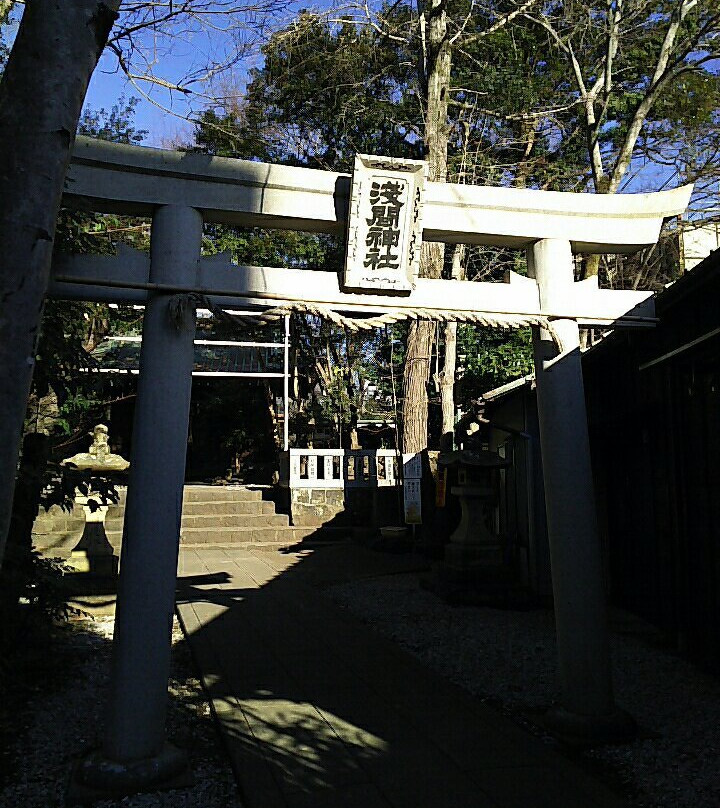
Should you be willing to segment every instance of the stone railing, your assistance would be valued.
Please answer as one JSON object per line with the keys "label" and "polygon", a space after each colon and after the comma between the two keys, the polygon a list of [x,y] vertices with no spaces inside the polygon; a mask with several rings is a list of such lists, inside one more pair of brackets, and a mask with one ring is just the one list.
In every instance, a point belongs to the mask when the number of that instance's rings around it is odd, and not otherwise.
{"label": "stone railing", "polygon": [[400,484],[398,469],[398,452],[393,449],[361,450],[326,449],[291,449],[286,453],[281,483],[291,488],[338,489],[396,486]]}

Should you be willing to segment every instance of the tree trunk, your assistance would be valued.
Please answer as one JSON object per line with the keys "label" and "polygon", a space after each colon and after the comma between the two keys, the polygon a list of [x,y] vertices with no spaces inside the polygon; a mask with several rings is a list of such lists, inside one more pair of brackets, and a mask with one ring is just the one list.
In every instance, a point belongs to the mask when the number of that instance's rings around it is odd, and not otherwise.
{"label": "tree trunk", "polygon": [[[457,321],[445,323],[444,332],[444,342],[445,348],[443,370],[440,374],[439,384],[441,399],[442,425],[441,450],[450,452],[453,448],[454,440],[455,412],[454,389],[456,370],[457,344]],[[464,261],[465,245],[459,244],[454,246],[452,262],[452,279],[457,280],[464,280],[465,276]]]}
{"label": "tree trunk", "polygon": [[[429,181],[443,182],[447,179],[448,119],[448,94],[451,64],[451,49],[447,34],[446,0],[431,0],[421,6],[421,14],[426,22],[425,60],[423,81],[425,86],[426,114],[424,138],[425,154],[429,164]],[[433,322],[415,320],[410,324],[404,374],[403,428],[403,452],[420,452],[427,448],[427,385],[430,369],[430,359],[434,329]],[[444,245],[437,243],[423,243],[422,248],[420,273],[422,277],[435,278],[441,277],[444,260]]]}
{"label": "tree trunk", "polygon": [[49,439],[45,434],[29,433],[24,438],[22,460],[14,493],[12,516],[9,529],[5,563],[0,571],[0,647],[11,637],[16,637],[18,629],[16,612],[20,599],[33,575],[32,528],[39,511],[41,494],[45,481],[45,473],[49,456]]}
{"label": "tree trunk", "polygon": [[427,19],[426,66],[425,78],[426,96],[426,115],[424,137],[425,152],[429,165],[429,181],[446,182],[449,127],[448,116],[448,101],[451,66],[451,48],[447,32],[447,19],[446,0],[429,0],[423,7],[423,14]]}
{"label": "tree trunk", "polygon": [[427,382],[429,377],[431,353],[435,328],[433,322],[422,320],[414,320],[409,328],[403,389],[403,451],[410,453],[422,452],[427,446],[427,415],[428,409]]}
{"label": "tree trunk", "polygon": [[358,432],[358,409],[357,402],[358,398],[356,395],[353,380],[353,368],[355,364],[355,355],[352,337],[349,332],[349,329],[345,328],[345,352],[346,362],[343,370],[344,374],[345,388],[349,404],[349,423],[348,427],[349,441],[349,449],[353,450],[357,450],[361,449]]}
{"label": "tree trunk", "polygon": [[[597,254],[590,254],[585,257],[583,264],[582,279],[586,279],[592,277],[597,277],[599,273],[601,255]],[[580,346],[582,350],[589,348],[593,343],[593,328],[580,327]]]}
{"label": "tree trunk", "polygon": [[269,434],[271,438],[268,442],[276,452],[282,448],[283,442],[277,411],[275,404],[275,397],[269,381],[263,380],[262,386],[267,410],[267,416],[269,424]]}
{"label": "tree trunk", "polygon": [[446,322],[444,329],[445,354],[443,370],[440,375],[440,387],[442,418],[442,428],[441,449],[450,452],[453,448],[453,440],[455,420],[454,387],[456,367],[457,337],[457,321]]}
{"label": "tree trunk", "polygon": [[16,39],[0,85],[0,140],[5,146],[0,152],[0,235],[2,270],[0,274],[0,393],[0,564],[6,540],[22,428],[31,380],[44,295],[47,287],[56,221],[75,133],[88,84],[118,11],[119,0],[75,0],[71,2],[28,0]]}

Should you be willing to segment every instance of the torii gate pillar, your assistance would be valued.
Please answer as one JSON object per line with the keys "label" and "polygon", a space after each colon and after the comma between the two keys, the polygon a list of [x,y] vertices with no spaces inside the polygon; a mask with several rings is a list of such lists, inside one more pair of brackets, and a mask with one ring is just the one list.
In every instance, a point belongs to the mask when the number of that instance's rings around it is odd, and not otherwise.
{"label": "torii gate pillar", "polygon": [[[185,768],[184,756],[165,741],[166,706],[185,468],[195,333],[195,306],[172,306],[172,293],[155,293],[148,298],[143,323],[143,336],[120,569],[108,714],[102,751],[84,761],[76,777],[84,787],[128,793],[172,780]],[[192,207],[168,205],[157,209],[152,221],[150,280],[154,283],[191,287],[196,283],[202,236],[202,215]]]}
{"label": "torii gate pillar", "polygon": [[[554,731],[571,739],[592,741],[621,739],[634,733],[634,721],[616,706],[613,699],[604,579],[591,468],[589,439],[581,362],[578,323],[573,319],[555,319],[552,324],[564,346],[561,354],[546,330],[534,329],[535,370],[554,602],[561,698],[561,705],[549,713],[546,720]],[[538,284],[542,310],[548,312],[571,311],[574,276],[570,241],[543,238],[528,249],[528,265]]]}

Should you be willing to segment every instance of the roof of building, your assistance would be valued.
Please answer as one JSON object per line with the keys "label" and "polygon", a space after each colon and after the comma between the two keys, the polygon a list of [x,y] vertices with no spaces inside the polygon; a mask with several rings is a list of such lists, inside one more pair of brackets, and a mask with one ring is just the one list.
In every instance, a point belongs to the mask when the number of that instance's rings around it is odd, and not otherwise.
{"label": "roof of building", "polygon": [[[195,342],[194,373],[225,375],[241,373],[254,374],[267,373],[282,374],[284,363],[282,344],[270,347],[267,343],[257,347],[199,340]],[[105,338],[90,354],[97,362],[100,370],[104,372],[138,372],[141,344],[140,337],[112,337]]]}
{"label": "roof of building", "polygon": [[535,377],[534,373],[531,373],[507,383],[483,394],[481,398],[485,401],[496,401],[527,385],[531,387],[534,385]]}

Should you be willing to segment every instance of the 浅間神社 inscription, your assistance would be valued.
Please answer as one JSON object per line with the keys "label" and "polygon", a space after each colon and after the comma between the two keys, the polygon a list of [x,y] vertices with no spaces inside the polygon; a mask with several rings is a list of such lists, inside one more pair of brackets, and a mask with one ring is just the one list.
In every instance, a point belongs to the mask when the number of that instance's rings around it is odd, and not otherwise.
{"label": "\u6d45\u9593\u795e\u793e inscription", "polygon": [[422,231],[421,213],[426,164],[420,161],[373,157],[365,155],[357,155],[353,172],[344,285],[346,289],[405,293],[411,291],[418,272]]}

